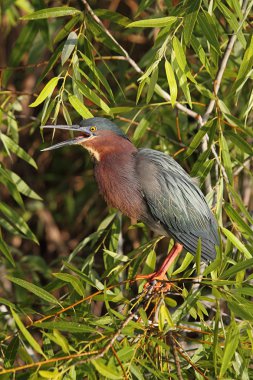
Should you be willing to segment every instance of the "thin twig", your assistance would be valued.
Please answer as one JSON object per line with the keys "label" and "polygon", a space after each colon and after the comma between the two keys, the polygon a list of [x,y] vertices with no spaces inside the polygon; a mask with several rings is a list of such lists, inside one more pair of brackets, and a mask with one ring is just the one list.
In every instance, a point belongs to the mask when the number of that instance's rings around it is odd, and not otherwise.
{"label": "thin twig", "polygon": [[180,363],[179,357],[175,341],[173,337],[173,336],[172,332],[169,332],[168,335],[168,339],[171,346],[173,355],[176,368],[178,379],[179,380],[183,380],[183,378]]}
{"label": "thin twig", "polygon": [[121,325],[119,329],[117,331],[113,336],[109,343],[98,353],[88,358],[78,362],[78,364],[81,364],[86,363],[92,360],[96,360],[103,357],[114,344],[120,335],[122,331],[135,316],[136,314],[135,312],[131,312],[127,318]]}

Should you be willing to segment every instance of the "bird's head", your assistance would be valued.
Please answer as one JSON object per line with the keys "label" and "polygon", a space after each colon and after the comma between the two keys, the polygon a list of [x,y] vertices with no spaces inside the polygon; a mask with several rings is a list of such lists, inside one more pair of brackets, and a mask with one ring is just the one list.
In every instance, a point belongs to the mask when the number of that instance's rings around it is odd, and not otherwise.
{"label": "bird's head", "polygon": [[89,150],[89,147],[96,145],[103,145],[114,140],[118,138],[122,138],[128,140],[128,138],[121,129],[118,128],[113,122],[108,119],[99,117],[95,117],[93,118],[85,119],[80,122],[80,124],[70,126],[68,125],[50,125],[42,126],[42,128],[60,129],[73,131],[73,132],[77,133],[77,136],[71,139],[58,143],[47,148],[43,149],[43,151],[51,150],[63,147],[69,145],[81,145]]}

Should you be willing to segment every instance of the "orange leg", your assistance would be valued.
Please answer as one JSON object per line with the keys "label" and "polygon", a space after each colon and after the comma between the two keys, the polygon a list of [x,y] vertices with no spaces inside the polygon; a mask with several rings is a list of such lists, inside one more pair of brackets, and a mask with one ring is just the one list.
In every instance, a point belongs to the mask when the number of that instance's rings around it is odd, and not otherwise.
{"label": "orange leg", "polygon": [[[156,272],[146,275],[138,275],[136,276],[136,280],[146,279],[149,282],[144,286],[146,287],[150,285],[150,281],[151,282],[155,280],[158,281],[158,285],[155,285],[155,289],[157,289],[162,286],[159,282],[160,281],[167,280],[167,279],[166,275],[167,271],[172,264],[176,258],[181,252],[184,246],[178,243],[175,243],[171,250],[164,261],[161,266]],[[169,291],[171,287],[171,284],[167,283],[166,286],[166,291],[168,290]]]}

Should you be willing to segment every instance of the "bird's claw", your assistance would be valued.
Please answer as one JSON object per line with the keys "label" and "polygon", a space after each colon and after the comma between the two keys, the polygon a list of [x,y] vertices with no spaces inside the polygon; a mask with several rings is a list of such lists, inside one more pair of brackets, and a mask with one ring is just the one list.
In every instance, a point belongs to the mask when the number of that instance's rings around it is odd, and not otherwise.
{"label": "bird's claw", "polygon": [[172,284],[173,283],[168,282],[168,280],[166,276],[162,276],[164,277],[162,278],[158,276],[155,276],[155,273],[151,275],[148,275],[147,277],[140,275],[136,277],[137,280],[146,279],[147,281],[143,288],[144,292],[146,292],[150,294],[153,293],[157,292],[158,293],[166,293],[170,291]]}

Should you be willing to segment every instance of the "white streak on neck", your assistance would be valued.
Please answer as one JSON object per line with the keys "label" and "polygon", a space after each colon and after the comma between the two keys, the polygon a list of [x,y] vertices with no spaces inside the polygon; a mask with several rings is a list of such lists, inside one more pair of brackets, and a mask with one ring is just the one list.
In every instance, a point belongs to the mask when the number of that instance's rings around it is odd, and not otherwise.
{"label": "white streak on neck", "polygon": [[90,146],[85,146],[85,150],[86,148],[92,156],[98,161],[100,161],[100,156],[98,152],[99,151],[97,151]]}

